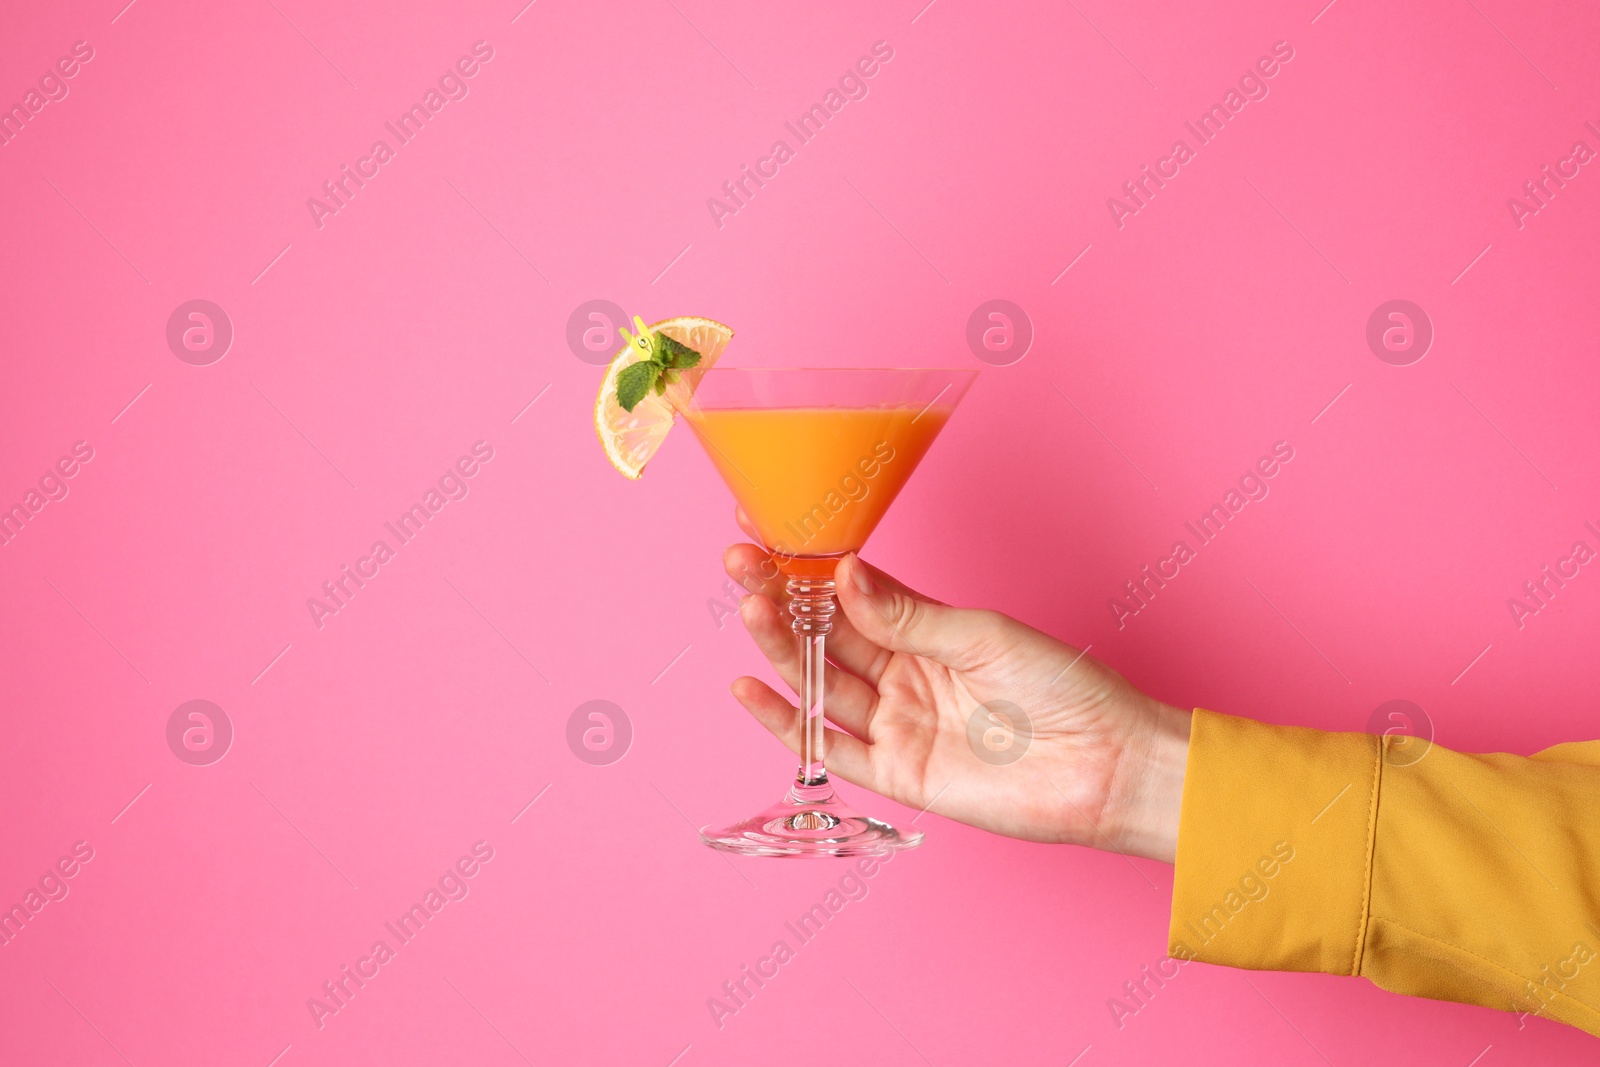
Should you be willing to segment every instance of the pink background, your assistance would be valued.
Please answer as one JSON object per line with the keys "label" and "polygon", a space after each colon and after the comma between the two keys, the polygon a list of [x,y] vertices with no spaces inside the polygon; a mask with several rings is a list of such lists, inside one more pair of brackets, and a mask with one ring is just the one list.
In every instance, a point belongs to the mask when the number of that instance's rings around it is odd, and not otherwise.
{"label": "pink background", "polygon": [[[590,411],[599,374],[564,339],[573,309],[602,297],[651,318],[704,313],[738,328],[729,363],[981,364],[965,344],[968,315],[994,297],[1023,306],[1037,336],[1020,362],[988,368],[867,554],[942,599],[999,607],[1097,654],[1165,700],[1352,731],[1384,700],[1416,701],[1450,747],[1523,752],[1593,734],[1600,577],[1587,568],[1519,630],[1506,601],[1600,522],[1595,276],[1600,178],[1589,165],[1520,229],[1506,202],[1600,123],[1600,16],[1580,5],[1450,2],[984,5],[965,0],[776,7],[702,0],[325,5],[298,0],[11,4],[0,39],[0,102],[18,101],[80,39],[95,55],[0,153],[4,219],[0,502],[9,508],[81,439],[95,455],[0,553],[6,742],[0,753],[0,903],[18,903],[78,840],[95,854],[0,952],[0,1062],[82,1064],[766,1063],[793,1049],[872,1064],[1354,1063],[1501,1064],[1594,1061],[1593,1039],[1544,1021],[1394,997],[1357,980],[1189,967],[1119,1029],[1106,1003],[1164,951],[1171,869],[1104,853],[1017,843],[921,815],[927,846],[893,861],[720,1030],[706,1004],[838,881],[841,866],[729,860],[697,845],[691,825],[732,818],[774,798],[794,763],[725,693],[759,659],[734,620],[717,627],[721,547],[736,536],[726,492],[686,435],[675,435],[638,485],[614,475],[593,440]],[[1296,456],[1220,537],[1120,631],[1106,603],[1280,439]],[[469,487],[319,630],[305,604],[480,439],[495,450]],[[478,840],[495,851],[453,902],[320,1029],[306,1006]],[[343,209],[317,226],[305,204],[481,39],[494,57]],[[894,51],[855,100],[720,229],[706,205],[878,41]],[[1106,203],[1281,40],[1295,57],[1121,229]],[[608,767],[581,763],[565,742],[568,715],[592,699],[614,700],[632,720],[632,750]],[[1420,363],[1389,366],[1364,341],[1368,315],[1394,297],[1420,304],[1436,334]],[[168,316],[197,297],[222,306],[236,333],[224,359],[195,367],[167,348]],[[167,746],[167,719],[192,698],[220,705],[236,732],[225,759],[194,767]]]}

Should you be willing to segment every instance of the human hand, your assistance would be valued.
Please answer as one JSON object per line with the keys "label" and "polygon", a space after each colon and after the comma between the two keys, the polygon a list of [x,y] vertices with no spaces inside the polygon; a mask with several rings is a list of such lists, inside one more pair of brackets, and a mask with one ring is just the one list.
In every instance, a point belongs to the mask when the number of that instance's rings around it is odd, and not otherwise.
{"label": "human hand", "polygon": [[[851,554],[840,561],[835,574],[840,610],[828,639],[823,709],[829,722],[824,751],[830,774],[903,803],[999,833],[1031,841],[1080,844],[1173,862],[1191,715],[1148,697],[1098,660],[998,612],[950,607],[915,592]],[[786,582],[769,554],[753,544],[738,544],[725,551],[727,573],[750,592],[739,609],[747,629],[784,681],[798,691],[802,652],[788,622]],[[998,700],[1020,707],[1026,725],[1012,743],[1027,743],[1021,757],[1007,764],[983,758],[968,736],[973,712]],[[803,729],[795,706],[763,681],[744,676],[731,685],[737,701],[796,753]],[[1006,722],[985,712],[980,733]]]}

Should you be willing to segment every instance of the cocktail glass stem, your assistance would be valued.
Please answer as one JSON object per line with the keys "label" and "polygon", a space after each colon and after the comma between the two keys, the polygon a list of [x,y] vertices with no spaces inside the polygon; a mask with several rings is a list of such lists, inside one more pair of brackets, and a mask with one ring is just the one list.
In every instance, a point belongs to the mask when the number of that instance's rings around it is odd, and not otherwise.
{"label": "cocktail glass stem", "polygon": [[[798,712],[800,719],[800,764],[791,794],[800,803],[825,801],[832,796],[825,763],[825,699],[826,636],[831,632],[834,616],[838,609],[834,595],[836,587],[832,579],[792,577],[787,582],[792,630],[801,642],[802,668]],[[818,830],[831,828],[838,820],[824,811],[803,811],[790,818],[791,829]]]}

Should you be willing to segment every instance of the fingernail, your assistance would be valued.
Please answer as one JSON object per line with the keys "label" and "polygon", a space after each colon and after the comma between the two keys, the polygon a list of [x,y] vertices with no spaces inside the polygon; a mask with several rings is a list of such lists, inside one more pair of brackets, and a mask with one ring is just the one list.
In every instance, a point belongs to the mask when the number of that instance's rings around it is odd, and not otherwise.
{"label": "fingernail", "polygon": [[874,584],[866,566],[860,560],[858,556],[851,555],[850,574],[852,583],[861,594],[870,596],[874,591]]}

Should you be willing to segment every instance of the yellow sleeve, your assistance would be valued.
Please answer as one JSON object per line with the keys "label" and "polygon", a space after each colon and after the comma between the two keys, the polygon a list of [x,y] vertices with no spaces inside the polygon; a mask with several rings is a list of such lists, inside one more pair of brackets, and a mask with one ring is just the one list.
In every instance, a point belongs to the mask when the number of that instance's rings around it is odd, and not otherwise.
{"label": "yellow sleeve", "polygon": [[1197,709],[1193,721],[1180,818],[1169,955],[1236,967],[1360,975],[1393,992],[1539,1014],[1600,1035],[1600,741],[1560,745],[1531,757],[1461,754],[1412,738],[1380,737],[1271,725]]}

